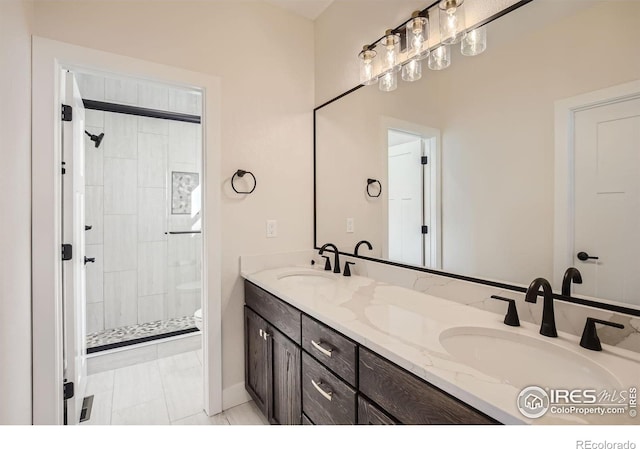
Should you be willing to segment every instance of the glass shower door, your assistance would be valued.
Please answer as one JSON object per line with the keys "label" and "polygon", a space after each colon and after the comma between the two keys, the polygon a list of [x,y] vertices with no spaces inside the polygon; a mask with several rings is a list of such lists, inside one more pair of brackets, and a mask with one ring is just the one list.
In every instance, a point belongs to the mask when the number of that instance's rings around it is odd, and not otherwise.
{"label": "glass shower door", "polygon": [[172,121],[169,125],[169,145],[167,155],[167,236],[168,240],[167,263],[167,288],[165,308],[166,319],[175,325],[177,330],[195,327],[194,315],[197,310],[201,309],[202,257],[201,211],[202,207],[201,170],[201,124]]}

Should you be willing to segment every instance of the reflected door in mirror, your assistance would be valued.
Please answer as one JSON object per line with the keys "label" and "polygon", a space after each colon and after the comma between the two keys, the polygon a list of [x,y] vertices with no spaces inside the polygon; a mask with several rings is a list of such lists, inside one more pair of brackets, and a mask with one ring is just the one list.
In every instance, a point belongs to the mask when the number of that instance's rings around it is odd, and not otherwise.
{"label": "reflected door in mirror", "polygon": [[[638,257],[640,253],[640,154],[640,98],[601,105],[575,113],[575,154],[574,265],[582,271],[584,283],[576,286],[575,291],[580,294],[626,302],[637,301],[640,284]],[[578,257],[579,252],[586,252],[591,258]]]}

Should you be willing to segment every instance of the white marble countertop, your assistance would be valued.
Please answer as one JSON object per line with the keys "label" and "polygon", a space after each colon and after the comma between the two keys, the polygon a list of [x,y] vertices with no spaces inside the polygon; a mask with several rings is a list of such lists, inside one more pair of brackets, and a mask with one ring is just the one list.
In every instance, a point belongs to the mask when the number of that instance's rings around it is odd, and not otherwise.
{"label": "white marble countertop", "polygon": [[[503,324],[501,316],[422,293],[359,276],[346,277],[328,272],[320,272],[335,279],[322,282],[306,282],[300,278],[280,278],[293,273],[319,273],[318,269],[290,266],[251,273],[243,272],[243,277],[309,315],[319,320],[416,375],[504,424],[639,424],[640,419],[624,415],[566,414],[562,415],[548,413],[537,420],[523,417],[516,405],[517,398],[524,385],[512,385],[493,370],[491,375],[473,368],[448,353],[440,341],[441,332],[456,328],[466,327],[481,328],[496,333],[510,332],[516,338],[536,339],[544,349],[546,344],[555,345],[561,352],[579,360],[587,358],[598,364],[617,381],[615,385],[579,385],[579,378],[573,385],[539,385],[551,388],[575,388],[579,386],[614,392],[640,386],[640,354],[603,344],[602,352],[590,351],[579,346],[579,337],[559,332],[558,338],[553,339],[541,336],[537,325],[522,322],[520,327],[510,327]],[[541,373],[539,378],[554,381],[554,371],[561,374],[564,367]],[[531,357],[540,356],[540,351],[532,351]],[[505,368],[512,361],[504,357]],[[531,379],[538,379],[533,372]]]}

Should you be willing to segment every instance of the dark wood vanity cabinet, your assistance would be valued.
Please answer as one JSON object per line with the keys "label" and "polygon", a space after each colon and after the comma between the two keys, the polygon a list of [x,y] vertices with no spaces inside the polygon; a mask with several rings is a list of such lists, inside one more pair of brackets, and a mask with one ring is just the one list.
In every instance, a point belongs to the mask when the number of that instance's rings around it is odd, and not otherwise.
{"label": "dark wood vanity cabinet", "polygon": [[497,422],[462,402],[454,398],[426,382],[367,349],[361,347],[359,361],[359,391],[375,402],[388,414],[393,416],[405,424],[493,424]]}
{"label": "dark wood vanity cabinet", "polygon": [[301,348],[275,329],[271,329],[272,334],[271,347],[271,368],[269,372],[269,386],[272,390],[271,398],[268,409],[270,422],[277,424],[301,424],[302,416],[300,371],[301,367]]}
{"label": "dark wood vanity cabinet", "polygon": [[300,325],[301,313],[272,295],[250,283],[245,283],[245,380],[246,388],[258,407],[272,424],[302,424],[301,381],[300,377],[301,369]]}
{"label": "dark wood vanity cabinet", "polygon": [[318,321],[306,315],[273,295],[246,281],[245,286],[245,374],[246,388],[258,407],[272,424],[472,424],[495,424],[496,421],[412,374]]}
{"label": "dark wood vanity cabinet", "polygon": [[267,416],[267,380],[268,358],[268,346],[263,334],[267,328],[267,322],[249,308],[245,307],[245,386],[259,409]]}

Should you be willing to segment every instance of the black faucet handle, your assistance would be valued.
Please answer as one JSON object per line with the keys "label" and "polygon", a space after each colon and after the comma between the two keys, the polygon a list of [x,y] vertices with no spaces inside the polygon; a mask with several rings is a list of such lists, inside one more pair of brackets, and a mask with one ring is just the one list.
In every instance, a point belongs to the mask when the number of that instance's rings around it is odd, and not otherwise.
{"label": "black faucet handle", "polygon": [[624,325],[617,323],[599,319],[588,317],[586,321],[580,343],[580,346],[590,350],[598,351],[602,351],[602,347],[597,332],[595,325],[596,323],[605,325],[613,327],[620,329],[624,329]]}
{"label": "black faucet handle", "polygon": [[331,271],[332,269],[330,261],[330,256],[320,256],[326,259],[324,269],[326,271]]}
{"label": "black faucet handle", "polygon": [[345,264],[343,275],[347,277],[351,276],[350,264],[351,265],[355,265],[355,262],[352,262],[346,261]]}
{"label": "black faucet handle", "polygon": [[492,295],[491,298],[496,299],[503,301],[508,302],[508,310],[504,320],[504,324],[511,326],[516,327],[520,326],[519,318],[516,306],[516,302],[514,299],[502,297],[497,295]]}

